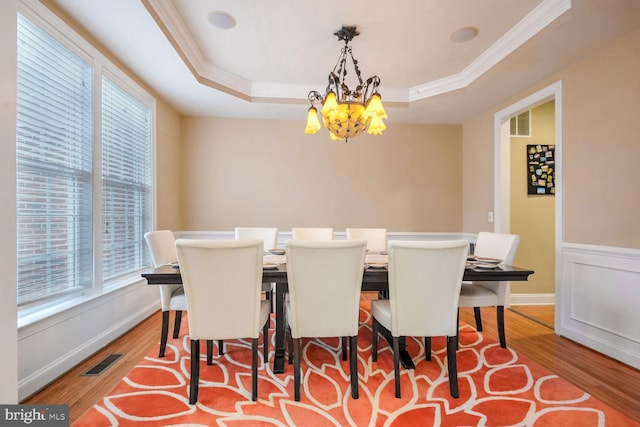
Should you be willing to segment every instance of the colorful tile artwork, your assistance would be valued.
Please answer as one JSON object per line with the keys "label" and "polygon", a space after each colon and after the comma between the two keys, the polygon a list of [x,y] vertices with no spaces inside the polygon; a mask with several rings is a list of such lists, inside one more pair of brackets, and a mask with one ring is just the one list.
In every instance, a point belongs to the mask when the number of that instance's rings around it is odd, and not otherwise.
{"label": "colorful tile artwork", "polygon": [[536,195],[555,194],[555,145],[527,145],[528,184],[528,195]]}

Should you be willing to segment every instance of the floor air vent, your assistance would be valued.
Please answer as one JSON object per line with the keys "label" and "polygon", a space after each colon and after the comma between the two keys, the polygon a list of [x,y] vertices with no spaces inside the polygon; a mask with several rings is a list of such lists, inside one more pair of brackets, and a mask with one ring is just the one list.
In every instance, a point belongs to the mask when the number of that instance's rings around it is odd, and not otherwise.
{"label": "floor air vent", "polygon": [[96,376],[101,374],[114,363],[124,355],[118,353],[116,354],[112,354],[108,356],[93,367],[89,370],[82,375],[84,376]]}

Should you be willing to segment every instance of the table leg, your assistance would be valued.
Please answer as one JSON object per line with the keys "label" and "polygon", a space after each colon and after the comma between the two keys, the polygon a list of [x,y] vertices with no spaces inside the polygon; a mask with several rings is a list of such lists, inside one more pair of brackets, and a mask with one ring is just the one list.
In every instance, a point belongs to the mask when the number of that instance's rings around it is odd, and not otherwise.
{"label": "table leg", "polygon": [[[400,362],[405,369],[415,369],[415,364],[414,364],[410,355],[406,350],[406,337],[402,336],[399,339],[399,354]],[[392,337],[390,331],[384,328],[385,327],[380,327],[379,332],[389,343],[389,345],[392,345]]]}
{"label": "table leg", "polygon": [[410,355],[406,349],[406,337],[402,336],[399,341],[399,353],[400,361],[402,365],[405,369],[415,369],[415,365]]}
{"label": "table leg", "polygon": [[285,293],[284,291],[285,283],[276,283],[275,302],[275,329],[274,350],[273,373],[284,373],[285,369],[285,333],[284,310],[284,297]]}

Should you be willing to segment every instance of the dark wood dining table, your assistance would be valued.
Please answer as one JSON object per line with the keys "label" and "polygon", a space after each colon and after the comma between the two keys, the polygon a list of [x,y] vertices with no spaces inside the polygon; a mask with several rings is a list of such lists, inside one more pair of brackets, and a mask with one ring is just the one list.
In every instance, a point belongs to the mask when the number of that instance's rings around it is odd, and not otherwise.
{"label": "dark wood dining table", "polygon": [[[285,294],[288,290],[286,264],[277,264],[277,268],[263,270],[262,282],[266,284],[275,283],[275,355],[273,363],[273,373],[283,373],[285,369],[285,332],[284,309]],[[513,266],[501,264],[498,268],[487,270],[481,270],[473,268],[466,268],[464,274],[463,281],[526,281],[534,271]],[[179,268],[169,265],[165,265],[142,273],[142,277],[146,279],[149,285],[170,284],[183,284]],[[388,270],[384,268],[365,268],[362,283],[362,291],[376,291],[380,293],[388,292]],[[405,368],[412,368],[413,362],[402,344],[400,354],[401,362]],[[389,335],[384,337],[390,339]]]}

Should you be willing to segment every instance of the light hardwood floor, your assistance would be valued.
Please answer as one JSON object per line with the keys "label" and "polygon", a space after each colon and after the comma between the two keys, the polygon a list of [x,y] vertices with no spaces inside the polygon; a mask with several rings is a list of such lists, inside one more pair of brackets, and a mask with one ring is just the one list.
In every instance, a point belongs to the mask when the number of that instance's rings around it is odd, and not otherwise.
{"label": "light hardwood floor", "polygon": [[[509,347],[569,381],[615,409],[640,423],[640,371],[564,338],[555,335],[552,329],[511,310],[505,310],[507,343]],[[110,391],[124,375],[158,343],[161,318],[159,311],[128,333],[104,348],[35,395],[23,402],[33,404],[70,404],[70,418],[71,424],[96,402]],[[120,359],[100,376],[83,376],[82,374],[112,353],[125,353]],[[496,310],[491,308],[482,308],[484,333],[497,341]],[[474,325],[474,318],[472,309],[461,309],[460,320]]]}
{"label": "light hardwood floor", "polygon": [[512,305],[509,309],[515,312],[526,317],[528,317],[532,320],[537,321],[550,328],[553,328],[555,323],[555,305],[520,305],[514,306]]}

